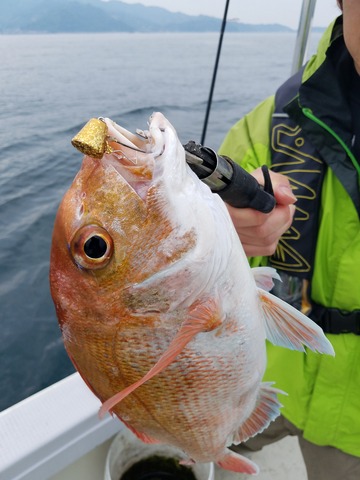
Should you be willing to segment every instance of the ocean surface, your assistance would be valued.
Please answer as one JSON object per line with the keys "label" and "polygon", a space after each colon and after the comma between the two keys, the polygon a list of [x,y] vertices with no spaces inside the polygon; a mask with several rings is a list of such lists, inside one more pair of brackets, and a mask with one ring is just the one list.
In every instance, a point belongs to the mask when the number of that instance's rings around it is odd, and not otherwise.
{"label": "ocean surface", "polygon": [[[48,278],[50,248],[53,223],[59,202],[80,167],[81,154],[71,146],[71,139],[91,117],[107,116],[129,130],[146,129],[148,118],[153,111],[162,111],[175,127],[182,143],[192,140],[200,142],[219,36],[212,34],[106,34],[0,35],[0,379],[0,411],[74,372],[64,349],[50,294]],[[292,33],[250,34],[225,34],[205,144],[217,150],[230,126],[260,101],[273,92],[290,73],[296,34]],[[314,34],[310,44],[315,46],[320,34]]]}

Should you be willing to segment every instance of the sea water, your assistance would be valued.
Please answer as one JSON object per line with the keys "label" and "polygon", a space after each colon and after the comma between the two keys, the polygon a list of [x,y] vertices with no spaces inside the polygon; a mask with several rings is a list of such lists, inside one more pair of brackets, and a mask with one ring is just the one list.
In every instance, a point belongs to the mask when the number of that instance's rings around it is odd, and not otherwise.
{"label": "sea water", "polygon": [[[148,118],[154,110],[163,112],[176,129],[183,144],[191,140],[200,142],[218,44],[218,35],[212,33],[192,34],[133,34],[0,35],[0,393],[0,411],[74,372],[64,349],[49,290],[48,272],[52,228],[58,204],[81,164],[81,154],[71,146],[70,140],[91,117],[107,116],[129,130],[146,129]],[[274,92],[290,73],[296,33],[249,34],[225,34],[205,142],[207,146],[217,149],[230,126],[260,101]],[[316,44],[319,36],[315,34],[312,43]]]}

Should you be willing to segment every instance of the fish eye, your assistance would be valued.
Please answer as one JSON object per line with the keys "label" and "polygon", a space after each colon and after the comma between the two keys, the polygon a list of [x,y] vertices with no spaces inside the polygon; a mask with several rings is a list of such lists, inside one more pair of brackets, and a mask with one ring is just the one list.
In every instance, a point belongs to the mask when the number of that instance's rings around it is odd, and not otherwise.
{"label": "fish eye", "polygon": [[96,259],[100,258],[104,256],[107,250],[107,244],[105,240],[100,236],[99,235],[95,235],[91,237],[84,243],[84,251],[85,253],[89,258]]}
{"label": "fish eye", "polygon": [[96,225],[88,225],[76,231],[70,243],[70,250],[75,261],[80,267],[93,270],[105,267],[109,262],[113,253],[113,240],[107,231],[101,227]]}

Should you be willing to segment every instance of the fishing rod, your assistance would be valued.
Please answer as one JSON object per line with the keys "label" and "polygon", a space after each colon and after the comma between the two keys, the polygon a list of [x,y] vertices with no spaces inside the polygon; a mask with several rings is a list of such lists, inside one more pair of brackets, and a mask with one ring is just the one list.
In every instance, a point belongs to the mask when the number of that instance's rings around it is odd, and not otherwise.
{"label": "fishing rod", "polygon": [[272,188],[271,181],[267,167],[263,167],[262,170],[264,177],[264,187],[260,186],[253,176],[247,172],[228,157],[217,155],[216,152],[209,148],[204,146],[207,128],[214,90],[224,34],[227,21],[227,17],[230,0],[226,0],[213,73],[201,140],[201,144],[197,144],[193,141],[188,142],[184,147],[186,155],[186,160],[188,164],[201,180],[209,186],[214,193],[218,193],[223,200],[233,206],[240,208],[253,208],[268,214],[275,207],[275,200]]}
{"label": "fishing rod", "polygon": [[212,101],[213,94],[214,90],[218,67],[220,56],[222,45],[223,37],[227,21],[227,16],[230,0],[226,0],[225,8],[221,28],[217,52],[215,63],[210,90],[205,117],[201,139],[201,144],[204,145],[205,141],[206,134],[208,122]]}
{"label": "fishing rod", "polygon": [[[304,60],[309,38],[310,30],[316,4],[316,0],[303,0],[300,15],[296,42],[293,56],[293,60],[291,70],[291,74],[296,73],[301,67]],[[201,139],[201,144],[204,145],[212,102],[221,51],[223,38],[227,21],[227,17],[230,0],[226,0],[225,8],[220,33],[216,58],[213,73],[206,111]]]}

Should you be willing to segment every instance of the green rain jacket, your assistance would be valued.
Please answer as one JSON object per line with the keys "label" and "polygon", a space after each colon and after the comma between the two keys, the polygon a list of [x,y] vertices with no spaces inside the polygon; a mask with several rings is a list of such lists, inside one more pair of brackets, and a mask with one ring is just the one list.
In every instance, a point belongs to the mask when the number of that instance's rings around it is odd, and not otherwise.
{"label": "green rain jacket", "polygon": [[[338,17],[325,32],[319,44],[318,51],[308,62],[303,73],[294,115],[311,129],[319,134],[314,140],[326,167],[322,190],[319,196],[320,207],[311,296],[312,300],[324,306],[349,311],[360,309],[360,276],[359,167],[350,151],[352,132],[348,131],[349,107],[335,93],[337,86],[336,69],[329,59],[331,46],[338,37],[342,41],[342,17]],[[309,352],[303,353],[267,344],[268,363],[264,381],[276,381],[276,386],[289,394],[281,397],[283,415],[303,432],[304,438],[315,444],[333,446],[347,453],[360,457],[360,334],[327,334],[336,352],[336,357]],[[253,170],[264,164],[271,166],[271,121],[274,110],[274,95],[264,101],[231,128],[220,149],[220,153],[231,157],[249,171]],[[252,266],[266,263],[266,259],[257,257],[249,260]],[[311,84],[311,88],[306,91],[306,86]],[[334,70],[329,76],[329,68]]]}

